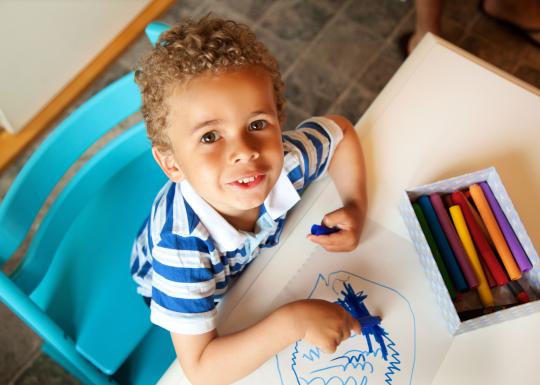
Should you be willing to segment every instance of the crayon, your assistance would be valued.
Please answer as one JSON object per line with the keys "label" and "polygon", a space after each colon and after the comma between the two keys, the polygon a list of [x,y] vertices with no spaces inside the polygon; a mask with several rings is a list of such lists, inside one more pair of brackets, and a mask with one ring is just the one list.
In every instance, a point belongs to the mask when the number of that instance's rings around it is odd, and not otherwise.
{"label": "crayon", "polygon": [[437,246],[434,238],[428,225],[427,221],[419,204],[417,203],[413,203],[413,208],[418,219],[422,230],[425,236],[443,280],[452,299],[456,299],[457,298],[455,289]]}
{"label": "crayon", "polygon": [[311,226],[311,234],[314,235],[328,235],[340,231],[339,227],[334,227],[330,228],[323,225],[319,225],[315,224]]}
{"label": "crayon", "polygon": [[471,265],[471,261],[468,257],[449,216],[445,208],[440,195],[436,193],[430,194],[430,200],[449,244],[459,265],[469,287],[474,288],[478,287],[479,281],[476,272]]}
{"label": "crayon", "polygon": [[481,182],[480,186],[492,210],[494,215],[513,256],[522,272],[528,271],[532,269],[532,265],[508,220],[504,214],[489,185],[485,182]]}
{"label": "crayon", "polygon": [[442,199],[446,207],[447,208],[451,207],[453,204],[451,197],[451,194],[444,194],[443,196],[442,194]]}
{"label": "crayon", "polygon": [[[491,247],[494,248],[494,245],[484,224],[476,208],[473,203],[471,203],[472,198],[467,198],[466,201],[471,213],[483,234],[486,239]],[[470,197],[470,195],[469,191],[467,191],[468,197]]]}
{"label": "crayon", "polygon": [[432,233],[448,271],[457,291],[464,291],[468,289],[467,285],[455,257],[442,229],[432,205],[428,196],[424,195],[419,198],[418,200]]}
{"label": "crayon", "polygon": [[458,234],[462,242],[466,252],[472,264],[479,281],[477,289],[480,299],[484,307],[489,307],[494,305],[494,299],[487,280],[485,276],[471,237],[466,225],[463,215],[459,206],[455,205],[449,208],[450,213]]}
{"label": "crayon", "polygon": [[468,228],[473,239],[474,243],[478,250],[480,255],[485,263],[495,281],[499,286],[508,284],[508,280],[501,265],[489,245],[486,239],[483,235],[472,214],[467,203],[465,195],[461,191],[452,192],[452,199],[455,204],[459,205],[466,222]]}
{"label": "crayon", "polygon": [[491,288],[496,287],[497,285],[497,284],[492,276],[490,271],[487,267],[484,260],[481,257],[480,260],[482,268],[487,280],[490,287]]}
{"label": "crayon", "polygon": [[477,184],[474,184],[469,187],[469,190],[482,219],[485,224],[497,250],[503,264],[511,280],[515,280],[520,278],[522,274],[505,240],[481,187]]}
{"label": "crayon", "polygon": [[519,283],[517,280],[515,281],[510,281],[508,285],[508,287],[513,294],[515,296],[519,303],[526,303],[530,301],[529,297],[527,293]]}

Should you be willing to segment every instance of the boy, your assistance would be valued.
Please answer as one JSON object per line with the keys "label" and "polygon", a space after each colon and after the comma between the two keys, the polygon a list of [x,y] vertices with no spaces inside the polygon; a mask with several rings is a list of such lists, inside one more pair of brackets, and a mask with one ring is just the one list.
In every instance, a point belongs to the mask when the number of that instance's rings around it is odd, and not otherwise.
{"label": "boy", "polygon": [[352,125],[343,117],[310,118],[295,131],[281,132],[284,106],[283,85],[276,61],[246,26],[205,16],[200,22],[187,21],[162,34],[155,48],[142,62],[135,76],[143,97],[143,112],[155,160],[170,179],[156,197],[149,217],[141,229],[134,246],[130,269],[140,292],[150,306],[152,322],[170,331],[177,356],[188,378],[195,384],[227,384],[244,377],[286,346],[301,338],[329,353],[354,331],[360,332],[359,323],[338,305],[320,300],[304,300],[285,305],[255,325],[231,335],[219,336],[215,330],[216,304],[236,277],[263,248],[275,245],[279,240],[287,211],[293,207],[308,184],[329,170],[345,206],[327,215],[322,220],[327,227],[337,226],[341,231],[327,236],[308,236],[310,240],[330,251],[351,251],[358,245],[366,209],[365,173],[362,150]]}

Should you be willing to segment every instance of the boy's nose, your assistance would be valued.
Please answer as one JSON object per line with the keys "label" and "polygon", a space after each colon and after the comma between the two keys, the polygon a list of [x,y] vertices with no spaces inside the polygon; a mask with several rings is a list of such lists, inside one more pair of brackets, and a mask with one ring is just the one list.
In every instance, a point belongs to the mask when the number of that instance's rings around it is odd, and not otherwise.
{"label": "boy's nose", "polygon": [[247,140],[243,138],[238,138],[236,142],[233,150],[231,153],[230,160],[234,163],[245,162],[254,160],[259,157],[259,152],[255,142]]}

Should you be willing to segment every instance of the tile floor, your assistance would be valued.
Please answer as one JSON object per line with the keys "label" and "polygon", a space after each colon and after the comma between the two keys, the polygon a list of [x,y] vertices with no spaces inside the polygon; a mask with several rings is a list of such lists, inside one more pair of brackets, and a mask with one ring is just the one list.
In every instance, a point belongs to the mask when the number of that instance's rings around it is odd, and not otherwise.
{"label": "tile floor", "polygon": [[[209,12],[246,23],[252,27],[258,36],[278,58],[286,85],[287,109],[287,128],[292,128],[305,117],[317,114],[335,113],[344,115],[356,122],[403,61],[398,42],[403,33],[412,29],[414,22],[414,12],[412,1],[389,0],[232,0],[225,1],[209,0],[180,0],[160,20],[171,23],[185,16],[197,18]],[[540,88],[540,49],[498,22],[487,17],[478,10],[477,0],[454,0],[448,2],[443,17],[443,37],[504,70]],[[40,340],[7,309],[0,304],[0,383],[21,385],[74,384],[79,383],[40,351]],[[130,70],[138,57],[151,46],[142,35],[66,112],[64,116],[106,85]],[[14,162],[0,177],[0,198],[4,195],[14,177],[39,143],[38,140]],[[120,132],[130,124],[122,124],[115,132]],[[89,151],[82,159],[88,158],[95,149]],[[101,144],[114,136],[114,131]],[[130,121],[139,119],[136,114]]]}

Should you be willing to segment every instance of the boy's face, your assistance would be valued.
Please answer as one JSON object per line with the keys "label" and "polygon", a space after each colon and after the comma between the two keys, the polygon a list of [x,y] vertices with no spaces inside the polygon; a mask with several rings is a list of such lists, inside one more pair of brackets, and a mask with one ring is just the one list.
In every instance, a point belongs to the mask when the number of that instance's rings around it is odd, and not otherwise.
{"label": "boy's face", "polygon": [[169,126],[168,133],[172,146],[172,152],[162,153],[154,149],[154,156],[171,180],[178,182],[185,177],[201,197],[226,217],[240,218],[248,212],[261,205],[273,187],[279,176],[283,165],[283,152],[280,126],[271,79],[265,70],[259,67],[252,66],[238,70],[231,70],[217,74],[205,74],[194,78],[186,84],[177,87],[169,99]]}

